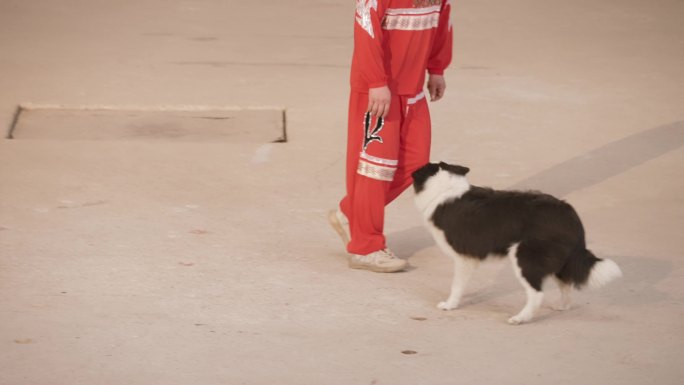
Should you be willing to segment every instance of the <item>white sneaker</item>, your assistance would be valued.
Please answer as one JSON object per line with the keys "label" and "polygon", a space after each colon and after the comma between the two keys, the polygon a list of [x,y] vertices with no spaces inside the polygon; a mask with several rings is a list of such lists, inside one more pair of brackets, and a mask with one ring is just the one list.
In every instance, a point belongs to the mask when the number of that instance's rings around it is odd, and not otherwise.
{"label": "white sneaker", "polygon": [[349,222],[346,216],[342,213],[340,209],[330,210],[328,214],[328,219],[330,224],[333,228],[338,234],[344,243],[345,251],[350,239]]}
{"label": "white sneaker", "polygon": [[349,260],[349,267],[356,269],[363,269],[376,272],[387,273],[396,272],[402,270],[407,267],[408,262],[399,258],[388,249],[382,249],[384,250],[379,250],[366,255],[351,254]]}

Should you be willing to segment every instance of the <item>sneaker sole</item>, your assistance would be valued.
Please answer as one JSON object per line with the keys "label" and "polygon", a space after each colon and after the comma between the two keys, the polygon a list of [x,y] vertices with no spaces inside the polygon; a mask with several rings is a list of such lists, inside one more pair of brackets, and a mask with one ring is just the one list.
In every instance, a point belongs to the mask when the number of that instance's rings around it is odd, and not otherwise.
{"label": "sneaker sole", "polygon": [[336,210],[331,210],[328,214],[328,220],[331,226],[337,233],[344,244],[345,250],[350,240],[343,226],[338,219],[336,214]]}
{"label": "sneaker sole", "polygon": [[349,267],[353,269],[358,269],[367,270],[380,273],[392,273],[402,271],[409,265],[406,263],[401,266],[389,267],[383,267],[356,262],[351,258],[349,261]]}

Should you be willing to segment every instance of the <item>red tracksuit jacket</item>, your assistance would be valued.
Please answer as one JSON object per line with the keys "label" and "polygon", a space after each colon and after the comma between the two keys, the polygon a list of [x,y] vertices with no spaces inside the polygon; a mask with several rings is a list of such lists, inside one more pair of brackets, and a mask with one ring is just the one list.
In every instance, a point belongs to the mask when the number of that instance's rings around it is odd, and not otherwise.
{"label": "red tracksuit jacket", "polygon": [[356,20],[354,32],[354,49],[351,73],[351,86],[353,91],[367,93],[368,89],[388,85],[392,92],[399,95],[415,95],[423,90],[426,69],[430,74],[442,74],[451,61],[452,53],[452,28],[450,20],[451,0],[356,0]]}

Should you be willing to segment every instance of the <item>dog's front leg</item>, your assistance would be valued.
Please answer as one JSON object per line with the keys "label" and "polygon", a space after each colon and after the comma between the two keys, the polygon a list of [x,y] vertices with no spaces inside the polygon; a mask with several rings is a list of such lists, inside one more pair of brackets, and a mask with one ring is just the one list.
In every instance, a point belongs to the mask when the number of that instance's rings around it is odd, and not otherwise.
{"label": "dog's front leg", "polygon": [[477,260],[456,255],[454,258],[454,274],[450,294],[447,300],[439,303],[437,307],[442,310],[452,310],[457,308],[460,302],[465,286],[470,278],[477,265],[478,261]]}

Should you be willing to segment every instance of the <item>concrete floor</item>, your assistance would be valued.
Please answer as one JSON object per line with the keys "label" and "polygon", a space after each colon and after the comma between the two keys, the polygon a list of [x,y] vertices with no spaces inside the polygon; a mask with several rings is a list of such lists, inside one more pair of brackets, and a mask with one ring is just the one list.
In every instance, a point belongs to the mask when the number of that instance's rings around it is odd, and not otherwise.
{"label": "concrete floor", "polygon": [[[390,246],[414,267],[406,273],[384,275],[348,269],[340,242],[326,224],[325,213],[343,194],[345,126],[353,8],[348,0],[302,0],[246,2],[207,0],[78,1],[1,0],[0,5],[0,123],[9,129],[18,103],[149,108],[164,106],[287,106],[290,143],[208,142],[177,140],[95,140],[24,139],[0,140],[0,384],[162,384],[166,385],[211,384],[680,384],[684,375],[681,356],[684,352],[684,236],[684,86],[684,3],[676,0],[579,0],[459,1],[455,3],[455,61],[447,73],[447,98],[432,106],[434,129],[433,158],[470,166],[472,183],[500,188],[536,188],[554,193],[574,204],[584,221],[590,246],[598,255],[612,257],[622,268],[626,277],[597,292],[578,293],[572,310],[558,314],[545,306],[534,323],[513,328],[504,321],[523,305],[524,296],[507,263],[486,265],[475,274],[461,309],[447,313],[434,308],[447,294],[451,276],[451,262],[437,250],[421,223],[409,192],[388,208],[387,231]],[[551,287],[547,302],[559,294]]]}

